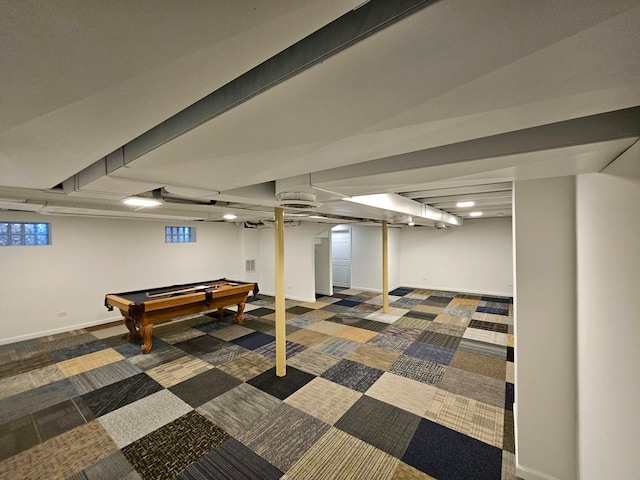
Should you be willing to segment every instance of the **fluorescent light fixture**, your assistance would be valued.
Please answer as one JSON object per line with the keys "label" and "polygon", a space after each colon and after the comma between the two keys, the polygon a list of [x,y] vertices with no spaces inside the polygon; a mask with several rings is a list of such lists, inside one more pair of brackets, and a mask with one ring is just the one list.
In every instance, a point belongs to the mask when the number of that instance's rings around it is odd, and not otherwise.
{"label": "fluorescent light fixture", "polygon": [[475,205],[475,202],[473,201],[460,201],[462,202],[457,202],[456,207],[460,208],[464,208],[471,207]]}
{"label": "fluorescent light fixture", "polygon": [[133,197],[129,197],[121,201],[126,204],[132,206],[144,207],[157,206],[161,205],[163,203],[162,200],[153,198],[143,197]]}
{"label": "fluorescent light fixture", "polygon": [[479,211],[473,211],[475,212],[471,212],[468,214],[472,217],[478,217],[483,215],[483,212]]}
{"label": "fluorescent light fixture", "polygon": [[233,220],[237,218],[238,217],[234,214],[226,214],[222,217],[226,220]]}

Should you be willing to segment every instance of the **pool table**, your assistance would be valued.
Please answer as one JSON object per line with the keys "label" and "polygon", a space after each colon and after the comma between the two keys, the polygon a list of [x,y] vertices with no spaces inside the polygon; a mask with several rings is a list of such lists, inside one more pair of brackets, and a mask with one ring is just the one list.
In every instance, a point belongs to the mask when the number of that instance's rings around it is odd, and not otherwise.
{"label": "pool table", "polygon": [[206,312],[217,309],[221,318],[225,306],[237,305],[236,323],[243,324],[243,313],[249,292],[256,296],[259,290],[257,283],[237,281],[223,278],[222,279],[143,290],[110,294],[105,295],[105,307],[110,311],[117,307],[123,316],[126,325],[129,330],[128,341],[134,342],[142,338],[143,342],[141,349],[143,354],[149,353],[152,347],[152,330],[155,323],[161,322],[197,313]]}

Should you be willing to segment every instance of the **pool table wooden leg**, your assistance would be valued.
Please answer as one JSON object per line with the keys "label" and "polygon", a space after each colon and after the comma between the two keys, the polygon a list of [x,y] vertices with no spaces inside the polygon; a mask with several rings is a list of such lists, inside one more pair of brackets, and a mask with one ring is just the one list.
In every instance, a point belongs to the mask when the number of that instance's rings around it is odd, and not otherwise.
{"label": "pool table wooden leg", "polygon": [[245,307],[245,303],[241,303],[237,305],[236,322],[239,324],[243,324],[244,320],[243,315],[242,316]]}
{"label": "pool table wooden leg", "polygon": [[129,333],[127,336],[127,341],[130,342],[135,342],[140,339],[140,335],[137,330],[135,325],[135,321],[131,318],[125,317],[125,324],[129,331]]}
{"label": "pool table wooden leg", "polygon": [[143,354],[149,353],[152,347],[152,336],[153,324],[140,324],[140,331],[143,341],[143,345],[141,346],[141,350]]}

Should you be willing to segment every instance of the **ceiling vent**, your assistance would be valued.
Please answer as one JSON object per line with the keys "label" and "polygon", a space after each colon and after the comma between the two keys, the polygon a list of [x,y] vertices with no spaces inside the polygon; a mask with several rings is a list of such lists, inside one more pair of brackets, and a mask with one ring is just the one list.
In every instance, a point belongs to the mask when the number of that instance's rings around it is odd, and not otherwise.
{"label": "ceiling vent", "polygon": [[283,192],[277,195],[277,206],[282,208],[299,209],[306,210],[316,208],[322,205],[322,204],[316,201],[316,196],[314,193],[300,192]]}

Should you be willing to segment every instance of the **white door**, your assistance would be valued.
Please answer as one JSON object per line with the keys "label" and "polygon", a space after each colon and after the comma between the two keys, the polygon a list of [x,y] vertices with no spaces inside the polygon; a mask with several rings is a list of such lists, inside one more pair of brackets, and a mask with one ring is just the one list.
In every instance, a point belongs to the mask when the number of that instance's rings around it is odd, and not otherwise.
{"label": "white door", "polygon": [[351,283],[351,230],[341,230],[339,231],[332,231],[332,266],[333,286],[350,287]]}

